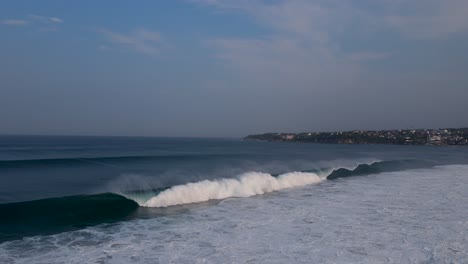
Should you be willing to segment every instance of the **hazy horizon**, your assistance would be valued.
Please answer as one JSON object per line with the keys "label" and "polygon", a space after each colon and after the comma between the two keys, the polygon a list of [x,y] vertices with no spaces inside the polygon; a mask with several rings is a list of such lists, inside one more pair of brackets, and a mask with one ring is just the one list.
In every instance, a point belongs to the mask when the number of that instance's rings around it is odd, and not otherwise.
{"label": "hazy horizon", "polygon": [[356,1],[287,0],[272,1],[186,0],[166,1],[112,2],[15,1],[7,0],[0,3],[0,116],[0,135],[148,136],[153,137],[215,137],[238,138],[251,134],[271,132],[310,132],[468,127],[468,76],[465,71],[468,67],[468,2],[461,0],[437,1]]}
{"label": "hazy horizon", "polygon": [[[146,138],[184,138],[217,139],[240,139],[252,134],[248,134],[237,136],[215,136],[217,135],[209,136],[193,136],[175,135],[177,136],[169,135],[123,135],[101,134],[79,134],[81,135],[73,134],[22,134],[18,133],[16,134],[0,134],[0,136],[11,136],[32,137],[36,136],[41,137],[80,137],[130,137],[139,138],[137,137]],[[290,133],[295,134],[312,132],[310,133],[324,133],[360,131],[385,131],[408,130],[436,129],[463,129],[468,128],[468,126],[461,126],[459,127],[446,127],[424,128],[396,128],[390,129],[368,130],[358,129],[350,130],[316,131],[311,130],[309,131],[298,131],[294,132],[288,131],[270,131],[260,132],[256,134],[281,133]]]}

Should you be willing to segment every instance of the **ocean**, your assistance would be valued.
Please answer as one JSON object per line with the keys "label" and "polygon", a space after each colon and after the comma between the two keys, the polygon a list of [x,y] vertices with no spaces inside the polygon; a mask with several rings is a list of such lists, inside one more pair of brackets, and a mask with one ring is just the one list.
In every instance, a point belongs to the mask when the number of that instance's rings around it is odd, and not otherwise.
{"label": "ocean", "polygon": [[0,263],[468,263],[468,148],[460,146],[343,145],[259,142],[223,139],[116,137],[26,136],[0,136]]}

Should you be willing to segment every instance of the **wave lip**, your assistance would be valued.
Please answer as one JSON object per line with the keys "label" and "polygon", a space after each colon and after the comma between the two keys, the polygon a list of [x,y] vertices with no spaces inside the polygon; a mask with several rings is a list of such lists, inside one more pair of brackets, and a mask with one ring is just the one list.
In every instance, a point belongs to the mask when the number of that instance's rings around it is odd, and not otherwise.
{"label": "wave lip", "polygon": [[327,178],[314,173],[308,172],[293,172],[282,174],[276,177],[266,173],[254,172],[250,172],[241,175],[236,179],[206,180],[194,183],[189,183],[182,185],[174,186],[162,192],[140,205],[147,207],[165,207],[183,204],[203,202],[211,200],[219,200],[234,197],[248,197],[276,191],[287,188],[296,187],[318,183]]}
{"label": "wave lip", "polygon": [[314,171],[300,172],[292,172],[279,175],[272,175],[267,173],[255,172],[250,172],[240,175],[238,178],[230,179],[206,180],[182,185],[174,186],[162,191],[145,202],[138,201],[139,205],[145,207],[167,207],[177,205],[203,202],[211,200],[220,200],[232,197],[248,197],[267,193],[293,187],[296,187],[319,183],[324,180],[335,180],[341,178],[356,176],[362,176],[384,172],[388,172],[432,166],[432,164],[426,161],[404,160],[396,160],[394,161],[379,161],[368,164],[359,164],[350,168],[344,167]]}

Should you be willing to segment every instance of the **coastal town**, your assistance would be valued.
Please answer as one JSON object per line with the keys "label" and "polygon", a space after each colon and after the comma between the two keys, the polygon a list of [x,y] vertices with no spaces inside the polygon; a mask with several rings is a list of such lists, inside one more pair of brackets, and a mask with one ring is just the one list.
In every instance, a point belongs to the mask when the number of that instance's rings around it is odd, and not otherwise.
{"label": "coastal town", "polygon": [[445,129],[416,129],[394,130],[366,131],[360,130],[337,132],[317,132],[295,133],[270,133],[251,135],[244,138],[244,140],[252,140],[276,142],[293,142],[316,143],[341,144],[384,144],[407,145],[468,145],[468,128],[447,128]]}

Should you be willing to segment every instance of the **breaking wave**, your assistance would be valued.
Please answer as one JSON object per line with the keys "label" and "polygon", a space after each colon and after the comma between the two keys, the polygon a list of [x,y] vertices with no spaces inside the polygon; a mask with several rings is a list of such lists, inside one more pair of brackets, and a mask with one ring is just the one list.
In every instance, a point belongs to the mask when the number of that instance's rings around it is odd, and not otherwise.
{"label": "breaking wave", "polygon": [[103,223],[110,223],[137,218],[141,218],[148,214],[163,214],[167,213],[166,208],[177,205],[191,204],[234,197],[250,197],[289,188],[319,183],[325,180],[335,180],[346,177],[359,176],[418,168],[429,167],[433,165],[427,162],[411,160],[400,160],[398,161],[382,161],[369,164],[362,164],[349,168],[327,168],[318,170],[298,172],[291,172],[278,175],[259,172],[249,172],[241,175],[236,178],[228,178],[213,180],[206,180],[169,187],[150,190],[136,190],[119,193],[109,193],[60,197],[14,203],[0,204],[0,211],[2,215],[0,219],[0,242],[40,234],[49,234],[82,228]]}
{"label": "breaking wave", "polygon": [[293,172],[280,175],[276,177],[266,173],[251,172],[242,175],[237,179],[204,180],[199,182],[176,186],[170,188],[151,198],[141,205],[148,207],[164,207],[190,203],[204,202],[210,200],[218,200],[233,197],[248,197],[276,191],[287,188],[302,186],[321,182],[325,178],[314,173],[302,172]]}
{"label": "breaking wave", "polygon": [[360,164],[354,167],[350,168],[325,169],[321,170],[302,172],[292,172],[278,175],[256,172],[245,173],[234,179],[205,180],[198,182],[174,186],[162,191],[144,202],[137,201],[140,206],[149,207],[165,207],[184,204],[203,202],[211,200],[219,200],[234,197],[248,197],[267,193],[283,189],[302,186],[319,183],[325,179],[332,180],[353,176],[359,176],[423,167],[430,164],[422,161],[406,160],[399,161],[385,161],[375,162],[371,164]]}

